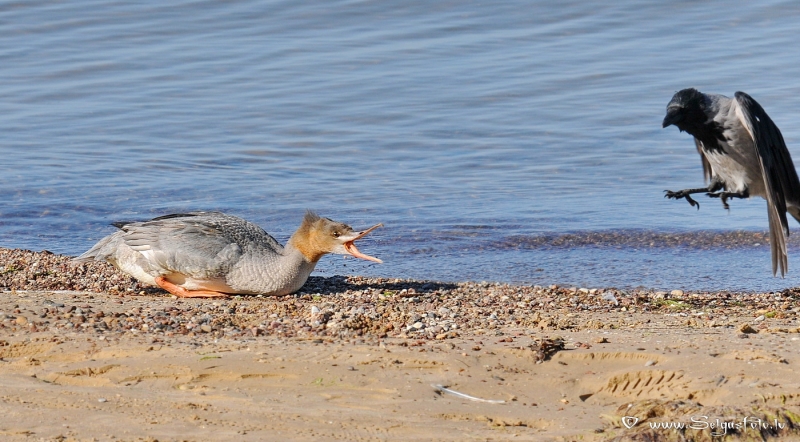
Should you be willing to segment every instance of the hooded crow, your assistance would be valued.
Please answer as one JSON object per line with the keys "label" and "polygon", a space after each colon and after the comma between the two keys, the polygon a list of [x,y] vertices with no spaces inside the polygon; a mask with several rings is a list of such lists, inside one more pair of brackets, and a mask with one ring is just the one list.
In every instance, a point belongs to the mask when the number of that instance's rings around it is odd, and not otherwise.
{"label": "hooded crow", "polygon": [[744,92],[736,92],[733,99],[722,95],[702,93],[692,88],[677,92],[667,106],[667,112],[661,127],[673,125],[692,135],[701,158],[707,187],[666,192],[666,198],[685,199],[699,210],[699,204],[689,195],[697,193],[706,193],[709,197],[720,198],[725,209],[729,209],[727,199],[759,196],[767,200],[773,275],[780,269],[781,276],[785,275],[788,268],[786,241],[789,232],[786,211],[800,222],[800,182],[784,140],[780,131],[763,109],[754,99]]}

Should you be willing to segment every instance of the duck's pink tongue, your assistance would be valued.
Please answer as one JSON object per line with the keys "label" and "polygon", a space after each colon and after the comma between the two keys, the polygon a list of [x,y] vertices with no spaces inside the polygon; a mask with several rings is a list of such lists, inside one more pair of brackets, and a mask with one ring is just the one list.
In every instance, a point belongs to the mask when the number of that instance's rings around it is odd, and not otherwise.
{"label": "duck's pink tongue", "polygon": [[353,256],[359,258],[379,263],[383,263],[381,259],[367,255],[362,253],[356,248],[355,243],[351,241],[344,244],[345,249]]}
{"label": "duck's pink tongue", "polygon": [[381,259],[367,255],[359,251],[353,242],[363,237],[375,229],[382,226],[382,224],[377,224],[362,232],[354,239],[345,243],[344,246],[347,252],[351,254],[352,256],[366,260],[375,262],[382,263]]}

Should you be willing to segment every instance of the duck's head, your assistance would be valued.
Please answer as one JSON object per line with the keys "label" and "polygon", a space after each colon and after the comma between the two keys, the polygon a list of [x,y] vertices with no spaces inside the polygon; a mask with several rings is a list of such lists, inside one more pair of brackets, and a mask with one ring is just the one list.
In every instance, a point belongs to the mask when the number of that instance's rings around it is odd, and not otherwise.
{"label": "duck's head", "polygon": [[309,211],[305,216],[301,225],[289,241],[289,244],[296,248],[311,262],[317,262],[323,255],[330,253],[348,255],[375,262],[382,263],[380,259],[361,253],[355,245],[355,241],[365,236],[383,224],[377,224],[367,229],[360,231],[354,231],[349,225],[319,216]]}

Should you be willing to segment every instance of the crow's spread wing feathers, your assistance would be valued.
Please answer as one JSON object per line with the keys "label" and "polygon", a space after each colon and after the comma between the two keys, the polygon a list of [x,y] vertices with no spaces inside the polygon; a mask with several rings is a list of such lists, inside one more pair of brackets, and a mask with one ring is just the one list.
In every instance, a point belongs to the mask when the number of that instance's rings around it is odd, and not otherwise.
{"label": "crow's spread wing feathers", "polygon": [[800,183],[789,153],[780,131],[764,110],[754,99],[744,92],[736,92],[735,97],[738,107],[738,116],[752,137],[758,156],[765,185],[770,231],[770,238],[773,268],[773,275],[777,272],[779,266],[783,277],[788,266],[785,236],[789,234],[786,212],[787,208],[787,200],[796,201],[800,200]]}

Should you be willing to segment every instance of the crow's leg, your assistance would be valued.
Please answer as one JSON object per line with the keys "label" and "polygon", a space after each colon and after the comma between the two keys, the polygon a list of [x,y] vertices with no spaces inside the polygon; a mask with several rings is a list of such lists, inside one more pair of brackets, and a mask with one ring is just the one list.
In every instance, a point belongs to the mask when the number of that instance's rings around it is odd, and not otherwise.
{"label": "crow's leg", "polygon": [[699,203],[689,195],[699,193],[705,193],[709,194],[725,188],[721,182],[713,181],[705,188],[683,189],[685,190],[675,191],[665,190],[665,198],[676,199],[676,200],[682,198],[687,200],[691,206],[696,207],[699,211]]}
{"label": "crow's leg", "polygon": [[708,196],[714,198],[720,198],[725,209],[728,210],[730,209],[727,201],[730,198],[738,198],[742,199],[749,198],[749,190],[745,189],[744,191],[740,192],[729,192],[707,193]]}
{"label": "crow's leg", "polygon": [[708,193],[710,189],[706,188],[697,188],[693,189],[686,189],[678,191],[673,191],[665,190],[665,198],[676,199],[685,199],[691,206],[696,207],[699,211],[699,203],[693,199],[690,195],[698,193]]}

